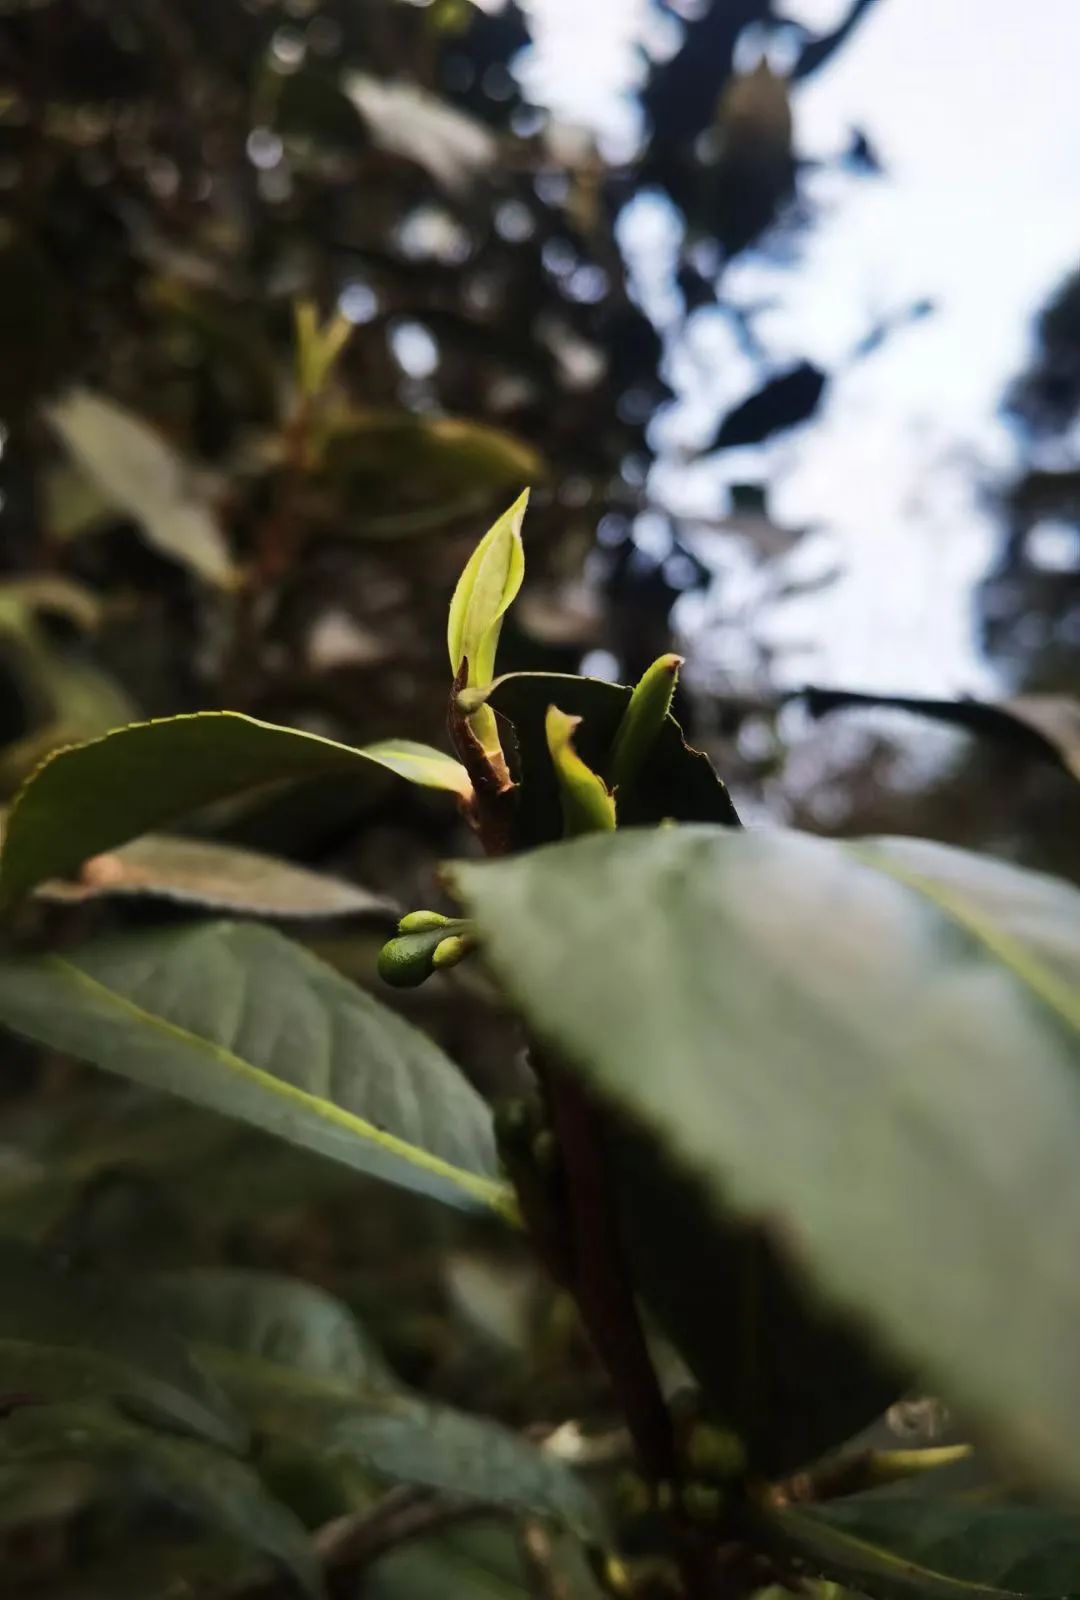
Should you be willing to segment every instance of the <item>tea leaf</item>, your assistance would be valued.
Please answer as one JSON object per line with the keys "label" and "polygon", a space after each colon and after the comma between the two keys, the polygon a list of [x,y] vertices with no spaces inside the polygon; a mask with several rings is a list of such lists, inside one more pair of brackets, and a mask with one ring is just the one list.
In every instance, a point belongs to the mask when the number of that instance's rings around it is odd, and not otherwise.
{"label": "tea leaf", "polygon": [[624,791],[629,788],[648,755],[670,711],[682,658],[672,653],[658,658],[647,670],[634,689],[615,738],[610,762],[611,780],[614,789]]}
{"label": "tea leaf", "polygon": [[843,843],[778,831],[754,833],[690,827],[582,839],[492,864],[457,867],[454,876],[502,986],[541,1037],[656,1134],[721,1209],[751,1218],[841,1307],[867,1320],[891,1349],[945,1385],[950,1395],[1047,1474],[1080,1484],[1080,1288],[1074,1262],[1080,1215],[1080,893],[1063,883],[991,860],[907,838]]}
{"label": "tea leaf", "polygon": [[553,705],[548,708],[545,725],[548,746],[558,783],[566,837],[572,837],[589,832],[610,830],[616,826],[615,800],[601,778],[588,767],[574,749],[573,738],[581,719],[568,716]]}
{"label": "tea leaf", "polygon": [[65,1270],[43,1252],[7,1239],[0,1241],[0,1266],[5,1290],[0,1301],[0,1368],[5,1396],[22,1394],[36,1402],[94,1398],[123,1402],[173,1426],[230,1447],[243,1447],[246,1437],[241,1421],[218,1389],[195,1364],[185,1346],[164,1321],[149,1315],[120,1289]]}
{"label": "tea leaf", "polygon": [[[448,643],[452,673],[456,676],[464,664],[467,669],[466,685],[473,688],[485,688],[493,678],[497,647],[504,615],[518,593],[525,572],[521,528],[528,501],[527,489],[488,531],[471,556],[460,577],[451,602],[448,625]],[[471,718],[474,730],[487,751],[500,747],[493,715],[484,705]]]}
{"label": "tea leaf", "polygon": [[146,423],[113,401],[84,389],[73,389],[47,409],[46,416],[75,460],[116,509],[138,522],[150,543],[212,584],[229,587],[236,575],[226,540],[206,498],[197,488],[192,470],[167,441]]}
{"label": "tea leaf", "polygon": [[315,1379],[338,1383],[350,1389],[396,1389],[401,1387],[375,1344],[344,1305],[314,1284],[276,1273],[246,1269],[204,1268],[156,1274],[150,1281],[151,1300],[178,1336],[197,1343],[224,1348]]}
{"label": "tea leaf", "polygon": [[[632,697],[632,689],[600,680],[545,673],[516,673],[500,677],[482,694],[484,702],[512,726],[514,747],[508,754],[520,785],[517,795],[516,830],[523,847],[561,838],[563,826],[559,790],[548,749],[545,726],[548,707],[554,703],[567,714],[581,719],[573,740],[579,757],[595,772],[606,772],[616,736]],[[706,755],[688,746],[677,721],[668,713],[630,790],[619,802],[619,826],[674,819],[679,821],[716,822],[737,826],[739,820],[726,789]]]}
{"label": "tea leaf", "polygon": [[316,1561],[304,1528],[286,1507],[270,1497],[254,1471],[244,1463],[201,1442],[178,1438],[142,1427],[98,1404],[22,1407],[6,1419],[0,1435],[0,1480],[7,1489],[36,1468],[53,1472],[68,1462],[89,1462],[104,1467],[113,1485],[122,1485],[137,1499],[162,1501],[193,1516],[202,1525],[264,1555],[289,1572],[301,1592],[316,1598],[323,1592]]}
{"label": "tea leaf", "polygon": [[507,1191],[498,1181],[490,1115],[483,1101],[432,1041],[293,943],[268,928],[223,922],[105,937],[72,953],[17,957],[0,962],[0,1022],[42,1044],[258,1127],[356,1169],[462,1207],[512,1213]]}
{"label": "tea leaf", "polygon": [[345,1308],[309,1286],[254,1273],[193,1274],[194,1294],[186,1296],[187,1274],[169,1275],[162,1304],[175,1308],[200,1357],[262,1438],[283,1440],[321,1460],[344,1462],[360,1471],[488,1504],[555,1518],[583,1533],[596,1533],[602,1523],[592,1497],[566,1465],[494,1421],[470,1415],[410,1391],[393,1378],[375,1352],[363,1348],[359,1331]]}
{"label": "tea leaf", "polygon": [[1008,1595],[1059,1597],[1080,1593],[1080,1516],[1059,1508],[914,1494],[876,1493],[779,1513],[774,1520],[789,1548],[822,1574],[882,1600],[911,1600],[925,1596],[949,1600],[971,1600]]}
{"label": "tea leaf", "polygon": [[88,743],[57,752],[27,781],[10,810],[0,868],[0,903],[12,903],[47,878],[64,877],[87,859],[210,803],[273,784],[337,773],[354,773],[373,763],[423,786],[448,790],[463,798],[472,793],[467,775],[457,762],[429,747],[407,741],[385,741],[360,749],[223,710],[132,724]]}
{"label": "tea leaf", "polygon": [[393,913],[392,902],[352,883],[250,850],[206,840],[176,836],[148,834],[106,854],[90,858],[77,880],[49,880],[37,889],[39,898],[66,904],[111,897],[160,899],[210,910],[278,919],[364,917],[385,920]]}

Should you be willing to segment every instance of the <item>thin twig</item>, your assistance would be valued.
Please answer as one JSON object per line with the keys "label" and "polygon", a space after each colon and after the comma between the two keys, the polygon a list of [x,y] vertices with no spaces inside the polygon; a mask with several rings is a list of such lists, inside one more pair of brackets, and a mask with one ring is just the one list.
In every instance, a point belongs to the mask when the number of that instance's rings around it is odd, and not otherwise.
{"label": "thin twig", "polygon": [[517,1541],[528,1591],[533,1600],[569,1600],[570,1591],[566,1580],[555,1571],[553,1564],[553,1547],[550,1532],[540,1522],[530,1521],[519,1526]]}
{"label": "thin twig", "polygon": [[647,1348],[624,1255],[605,1161],[602,1119],[583,1086],[553,1064],[533,1056],[550,1099],[554,1127],[563,1168],[571,1232],[574,1292],[588,1332],[613,1384],[645,1472],[656,1481],[675,1476],[677,1460],[672,1423]]}
{"label": "thin twig", "polygon": [[[376,1560],[407,1542],[475,1518],[489,1519],[508,1515],[500,1508],[475,1502],[434,1496],[407,1486],[393,1487],[377,1503],[327,1523],[313,1535],[313,1545],[325,1575],[330,1596],[354,1594],[360,1574]],[[229,1591],[228,1600],[281,1600],[286,1588],[280,1576],[240,1586]]]}
{"label": "thin twig", "polygon": [[797,1474],[772,1488],[767,1495],[768,1504],[779,1506],[825,1501],[893,1483],[959,1463],[970,1458],[973,1452],[969,1443],[947,1446],[889,1450],[866,1449],[839,1456],[805,1472]]}

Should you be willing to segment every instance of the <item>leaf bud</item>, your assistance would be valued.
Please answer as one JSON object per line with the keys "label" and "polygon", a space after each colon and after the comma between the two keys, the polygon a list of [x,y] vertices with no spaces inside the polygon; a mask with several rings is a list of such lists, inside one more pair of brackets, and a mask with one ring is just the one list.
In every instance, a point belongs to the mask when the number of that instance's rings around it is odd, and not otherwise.
{"label": "leaf bud", "polygon": [[691,1429],[686,1440],[685,1459],[688,1466],[695,1475],[714,1484],[728,1484],[738,1479],[746,1472],[747,1456],[742,1440],[731,1430],[704,1422],[698,1422]]}
{"label": "leaf bud", "polygon": [[380,950],[377,965],[380,977],[389,985],[400,988],[417,987],[433,973],[435,951],[445,940],[445,932],[441,927],[426,931],[406,933],[390,940]]}
{"label": "leaf bud", "polygon": [[693,1481],[684,1485],[679,1496],[682,1510],[691,1521],[702,1524],[715,1524],[720,1518],[724,1510],[725,1498],[721,1489],[710,1483]]}
{"label": "leaf bud", "polygon": [[399,934],[407,934],[431,931],[437,929],[455,928],[460,925],[460,919],[447,916],[431,910],[416,910],[403,916],[398,925]]}

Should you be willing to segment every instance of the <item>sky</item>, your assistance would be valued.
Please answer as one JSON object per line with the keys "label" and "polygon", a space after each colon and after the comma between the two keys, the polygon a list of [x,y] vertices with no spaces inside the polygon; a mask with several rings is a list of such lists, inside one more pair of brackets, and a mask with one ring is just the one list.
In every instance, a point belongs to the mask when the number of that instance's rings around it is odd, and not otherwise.
{"label": "sky", "polygon": [[[1080,51],[1080,0],[878,0],[844,49],[793,94],[799,155],[826,160],[846,147],[853,127],[865,129],[887,170],[881,180],[811,168],[804,182],[818,209],[793,269],[749,253],[729,273],[724,295],[747,305],[774,302],[757,326],[777,367],[807,357],[836,372],[817,422],[760,451],[738,451],[708,463],[693,459],[723,412],[759,383],[721,312],[699,312],[669,350],[669,374],[679,398],[655,429],[660,455],[649,487],[684,514],[714,517],[726,483],[767,472],[774,485],[773,513],[821,529],[820,560],[842,564],[845,577],[811,601],[791,603],[777,620],[778,638],[812,645],[792,662],[792,675],[907,692],[987,691],[995,677],[976,649],[968,593],[991,557],[996,534],[984,486],[1009,474],[1018,445],[997,411],[1001,393],[1027,355],[1031,316],[1080,255],[1080,97],[1075,86]],[[531,0],[536,41],[528,88],[562,117],[591,127],[616,153],[633,142],[643,37],[657,50],[670,45],[647,0]],[[678,220],[660,197],[643,195],[624,225],[642,281],[657,280],[678,236]],[[846,366],[850,350],[879,317],[923,298],[934,301],[935,313],[903,329],[868,359]],[[789,0],[787,14],[817,28],[844,9],[830,0]],[[724,639],[713,640],[723,668]]]}

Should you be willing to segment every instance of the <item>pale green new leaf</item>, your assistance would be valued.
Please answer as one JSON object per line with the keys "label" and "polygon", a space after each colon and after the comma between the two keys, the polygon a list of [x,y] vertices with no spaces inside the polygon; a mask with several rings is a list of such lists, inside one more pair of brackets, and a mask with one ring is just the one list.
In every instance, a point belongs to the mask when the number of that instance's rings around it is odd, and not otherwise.
{"label": "pale green new leaf", "polygon": [[[519,591],[525,571],[521,528],[530,493],[527,489],[494,524],[477,546],[460,577],[451,602],[448,626],[448,643],[452,671],[456,677],[465,663],[467,687],[486,687],[493,679],[497,647],[504,616]],[[494,716],[488,706],[482,706],[471,718],[473,728],[485,750],[496,751],[500,747]]]}
{"label": "pale green new leaf", "polygon": [[294,322],[298,381],[301,394],[308,399],[314,398],[323,389],[336,362],[342,353],[353,331],[353,324],[339,312],[324,323],[320,321],[316,305],[311,300],[301,300],[294,305]]}
{"label": "pale green new leaf", "polygon": [[524,557],[521,528],[528,501],[527,489],[489,530],[473,552],[460,577],[449,609],[448,642],[452,673],[456,675],[465,659],[468,663],[468,687],[483,687],[493,679],[496,650],[503,617],[520,589],[524,573]]}
{"label": "pale green new leaf", "polygon": [[512,1200],[498,1177],[490,1114],[482,1099],[432,1041],[287,938],[256,925],[221,922],[121,934],[94,941],[69,954],[27,955],[0,961],[0,1023],[52,1049],[78,1057],[139,1083],[180,1096],[359,1170],[462,1207],[513,1214]]}
{"label": "pale green new leaf", "polygon": [[569,716],[553,705],[548,708],[545,721],[547,742],[558,785],[565,837],[573,837],[591,832],[613,830],[616,825],[615,799],[601,778],[589,768],[577,753],[573,743],[575,730],[580,724],[581,718]]}
{"label": "pale green new leaf", "polygon": [[757,1221],[836,1303],[873,1326],[890,1349],[926,1373],[1043,1473],[1080,1485],[1080,1161],[1080,893],[1065,884],[992,860],[911,839],[835,842],[776,830],[753,833],[687,826],[586,838],[492,864],[457,867],[456,880],[501,984],[538,1035],[653,1131],[720,1207]]}
{"label": "pale green new leaf", "polygon": [[459,763],[429,747],[407,741],[385,741],[357,749],[324,738],[230,712],[206,712],[129,725],[85,744],[56,752],[23,786],[9,813],[0,870],[0,904],[11,904],[45,879],[67,876],[85,860],[208,804],[274,784],[333,774],[354,774],[374,764],[424,786],[445,789],[465,799],[472,793],[468,777]]}

